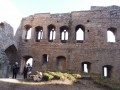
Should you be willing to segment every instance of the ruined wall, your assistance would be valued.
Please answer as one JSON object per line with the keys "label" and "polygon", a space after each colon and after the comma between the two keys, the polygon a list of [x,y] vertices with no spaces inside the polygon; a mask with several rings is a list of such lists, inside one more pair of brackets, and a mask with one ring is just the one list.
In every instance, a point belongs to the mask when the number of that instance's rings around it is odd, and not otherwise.
{"label": "ruined wall", "polygon": [[[120,66],[119,68],[120,60],[120,35],[119,37],[120,31],[120,7],[116,6],[112,6],[108,7],[92,7],[92,9],[87,11],[74,11],[70,13],[56,14],[43,13],[32,15],[28,17],[22,19],[20,26],[17,31],[16,35],[16,39],[18,44],[18,49],[21,61],[21,68],[25,62],[26,57],[32,57],[34,61],[33,64],[33,71],[40,70],[38,71],[45,70],[59,70],[57,69],[64,70],[71,69],[75,71],[82,71],[82,63],[87,62],[91,63],[90,64],[89,72],[94,73],[103,73],[103,66],[112,66],[111,74],[111,78],[115,79],[120,80],[120,75],[119,77],[120,71]],[[84,28],[84,39],[83,41],[78,43],[76,39],[75,29],[77,25],[82,25]],[[48,29],[47,27],[51,24],[55,26],[56,36],[55,40],[51,42],[49,42],[48,37]],[[116,38],[116,42],[107,42],[107,32],[109,28],[111,28],[112,27],[116,28],[115,36]],[[68,40],[66,40],[63,44],[60,39],[61,32],[60,31],[61,26],[67,26],[68,28]],[[43,30],[43,37],[41,40],[37,41],[35,39],[35,28],[38,26],[42,26]],[[30,26],[32,28],[31,35],[31,39],[26,40],[25,36],[26,34],[26,25]],[[48,62],[47,60],[45,64],[42,63],[44,53],[48,55]],[[60,68],[56,65],[58,65],[61,64]]]}
{"label": "ruined wall", "polygon": [[[0,77],[8,77],[8,67],[12,65],[14,63],[15,63],[17,55],[16,57],[17,52],[16,54],[17,48],[17,44],[15,42],[13,33],[13,29],[9,24],[5,22],[1,22],[0,25]],[[10,49],[11,48],[13,49]]]}

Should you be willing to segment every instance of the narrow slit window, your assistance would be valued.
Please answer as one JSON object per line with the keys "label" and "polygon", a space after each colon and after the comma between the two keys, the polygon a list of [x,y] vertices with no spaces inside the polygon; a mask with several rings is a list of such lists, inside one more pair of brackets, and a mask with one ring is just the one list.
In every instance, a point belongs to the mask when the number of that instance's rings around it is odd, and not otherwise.
{"label": "narrow slit window", "polygon": [[44,54],[42,58],[42,64],[44,64],[48,63],[48,55],[46,54]]}
{"label": "narrow slit window", "polygon": [[31,39],[31,33],[32,29],[30,25],[25,25],[25,29],[24,34],[25,32],[24,36],[25,34],[25,40],[27,40]]}

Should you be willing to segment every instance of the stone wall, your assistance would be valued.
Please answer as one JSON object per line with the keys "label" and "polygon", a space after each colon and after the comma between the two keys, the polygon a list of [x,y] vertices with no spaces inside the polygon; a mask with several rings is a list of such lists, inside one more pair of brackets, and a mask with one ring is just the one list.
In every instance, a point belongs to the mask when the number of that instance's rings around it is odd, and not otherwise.
{"label": "stone wall", "polygon": [[[16,57],[17,52],[16,54],[17,50],[17,44],[15,42],[13,33],[13,29],[9,24],[5,22],[1,22],[0,25],[0,77],[5,78],[3,77],[8,77],[8,73],[9,69],[8,71],[9,66],[10,66],[14,63],[16,62],[14,61],[18,61],[16,59],[17,55]],[[10,49],[11,48],[13,49]]]}
{"label": "stone wall", "polygon": [[[120,7],[116,6],[111,6],[109,7],[92,7],[92,9],[87,11],[74,11],[70,13],[54,14],[47,13],[43,13],[32,15],[22,19],[20,26],[17,31],[15,38],[16,38],[18,44],[18,48],[19,56],[21,60],[21,67],[23,67],[23,65],[29,57],[32,57],[34,61],[33,62],[33,71],[50,70],[64,70],[71,69],[75,71],[82,71],[82,63],[90,63],[89,72],[94,73],[103,73],[103,67],[106,66],[111,66],[110,72],[111,78],[118,80],[120,80],[120,75],[119,77],[120,71],[120,66],[119,68],[120,59],[119,54],[120,56],[120,35],[119,37],[120,31]],[[78,43],[76,40],[76,34],[75,29],[78,24],[84,28],[84,39],[83,41]],[[107,42],[107,32],[109,28],[113,28],[113,27],[117,29],[116,33],[115,31],[116,42]],[[68,28],[68,39],[65,43],[61,42],[60,38],[61,32],[60,30],[61,26],[67,26]],[[55,25],[56,37],[52,42],[49,42],[48,37],[48,28],[46,28],[50,25]],[[41,40],[37,41],[35,39],[35,28],[40,25],[43,29],[43,37]],[[31,35],[31,39],[26,40],[26,25],[27,25],[32,28]],[[48,60],[45,64],[43,63],[42,62],[44,53],[48,55]]]}

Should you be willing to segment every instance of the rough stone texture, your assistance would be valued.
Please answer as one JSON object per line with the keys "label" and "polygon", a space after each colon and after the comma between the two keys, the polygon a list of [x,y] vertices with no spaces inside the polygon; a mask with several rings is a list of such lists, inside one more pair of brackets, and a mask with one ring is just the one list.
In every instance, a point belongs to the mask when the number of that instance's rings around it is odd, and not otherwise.
{"label": "rough stone texture", "polygon": [[[0,25],[0,77],[8,77],[8,70],[9,72],[8,67],[16,61],[15,56],[17,54],[13,54],[13,51],[14,53],[17,49],[16,48],[17,43],[16,45],[15,42],[13,34],[13,29],[10,25],[5,22],[1,22]],[[10,49],[11,48],[13,49]]]}
{"label": "rough stone texture", "polygon": [[[111,78],[118,80],[120,80],[120,66],[119,68],[120,62],[120,12],[120,7],[116,6],[111,6],[107,7],[92,7],[92,9],[87,11],[74,11],[70,13],[55,14],[45,13],[41,13],[33,15],[30,16],[22,19],[20,26],[17,31],[16,35],[16,39],[18,44],[18,48],[19,56],[21,60],[21,68],[25,62],[25,58],[26,56],[33,57],[34,62],[33,65],[33,71],[50,70],[58,70],[56,69],[64,70],[71,69],[75,71],[82,71],[82,62],[87,62],[91,63],[90,66],[90,72],[93,73],[103,73],[103,66],[108,65],[112,66]],[[80,24],[84,26],[85,28],[85,38],[83,42],[84,43],[77,43],[75,39],[75,27]],[[47,31],[47,26],[51,24],[53,24],[55,27],[56,34],[56,38],[53,42],[49,42],[48,39]],[[69,29],[68,34],[68,40],[65,44],[60,41],[60,27],[62,26],[68,26]],[[116,41],[115,43],[109,42],[107,42],[107,31],[109,27],[113,27],[117,29],[115,36],[116,37]],[[43,39],[39,41],[41,42],[36,42],[34,37],[35,33],[35,27],[37,27],[38,26],[42,26],[43,28]],[[26,41],[25,38],[25,25],[30,25],[32,28],[32,34],[31,39],[30,39]],[[57,66],[57,56],[61,56],[65,57],[65,61],[62,62],[60,68],[56,68]],[[46,64],[42,64],[42,57],[45,53],[46,54],[50,57],[48,57],[48,61]]]}

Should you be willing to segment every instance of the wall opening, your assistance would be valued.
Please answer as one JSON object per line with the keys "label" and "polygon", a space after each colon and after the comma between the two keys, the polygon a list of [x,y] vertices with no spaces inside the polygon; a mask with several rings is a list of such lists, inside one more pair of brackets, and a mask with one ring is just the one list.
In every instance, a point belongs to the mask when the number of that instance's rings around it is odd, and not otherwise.
{"label": "wall opening", "polygon": [[103,67],[103,76],[109,78],[110,78],[112,73],[112,68],[114,68],[110,65],[106,65],[104,66]]}
{"label": "wall opening", "polygon": [[53,42],[53,40],[55,40],[56,33],[55,30],[55,26],[51,24],[51,25],[48,26],[48,40],[49,42]]}
{"label": "wall opening", "polygon": [[56,62],[56,68],[59,70],[65,70],[66,68],[66,58],[63,56],[59,56],[55,59],[57,59]]}
{"label": "wall opening", "polygon": [[85,37],[85,27],[82,25],[77,25],[75,29],[76,35],[76,42],[79,43],[83,43],[83,41]]}
{"label": "wall opening", "polygon": [[116,33],[117,29],[112,27],[110,28],[108,28],[107,33],[107,42],[116,42]]}
{"label": "wall opening", "polygon": [[[4,56],[5,60],[7,59],[8,60],[8,62],[6,60],[4,64],[2,63],[2,70],[4,70],[5,71],[5,67],[6,67],[6,72],[8,73],[6,74],[7,76],[11,76],[11,74],[10,73],[12,73],[12,67],[15,64],[15,62],[18,62],[20,64],[20,62],[19,59],[17,58],[18,55],[17,55],[17,50],[16,47],[13,45],[10,46],[5,50],[5,53],[7,58],[5,58],[5,56]],[[4,75],[3,71],[2,74]],[[4,67],[4,64],[5,64],[5,67]],[[5,63],[6,63],[6,64]]]}
{"label": "wall opening", "polygon": [[17,58],[17,50],[15,46],[13,45],[9,46],[5,51],[5,52],[9,60],[9,64],[12,65],[16,64],[15,63],[15,62],[19,62]]}
{"label": "wall opening", "polygon": [[43,37],[43,27],[39,26],[35,27],[35,38],[36,42],[39,42]]}
{"label": "wall opening", "polygon": [[62,43],[66,43],[68,39],[68,32],[69,28],[67,26],[63,26],[61,27],[60,28],[60,38]]}
{"label": "wall opening", "polygon": [[42,64],[47,64],[48,62],[48,55],[47,54],[43,54],[42,59]]}
{"label": "wall opening", "polygon": [[82,68],[82,71],[85,73],[89,73],[91,68],[91,63],[89,62],[82,62],[82,66],[81,64]]}
{"label": "wall opening", "polygon": [[23,69],[24,66],[30,64],[31,67],[33,67],[33,61],[34,61],[32,56],[24,56],[23,59],[22,65],[21,69]]}
{"label": "wall opening", "polygon": [[30,25],[25,25],[25,39],[26,41],[30,39],[31,39],[31,30],[32,32],[31,28],[32,29]]}

